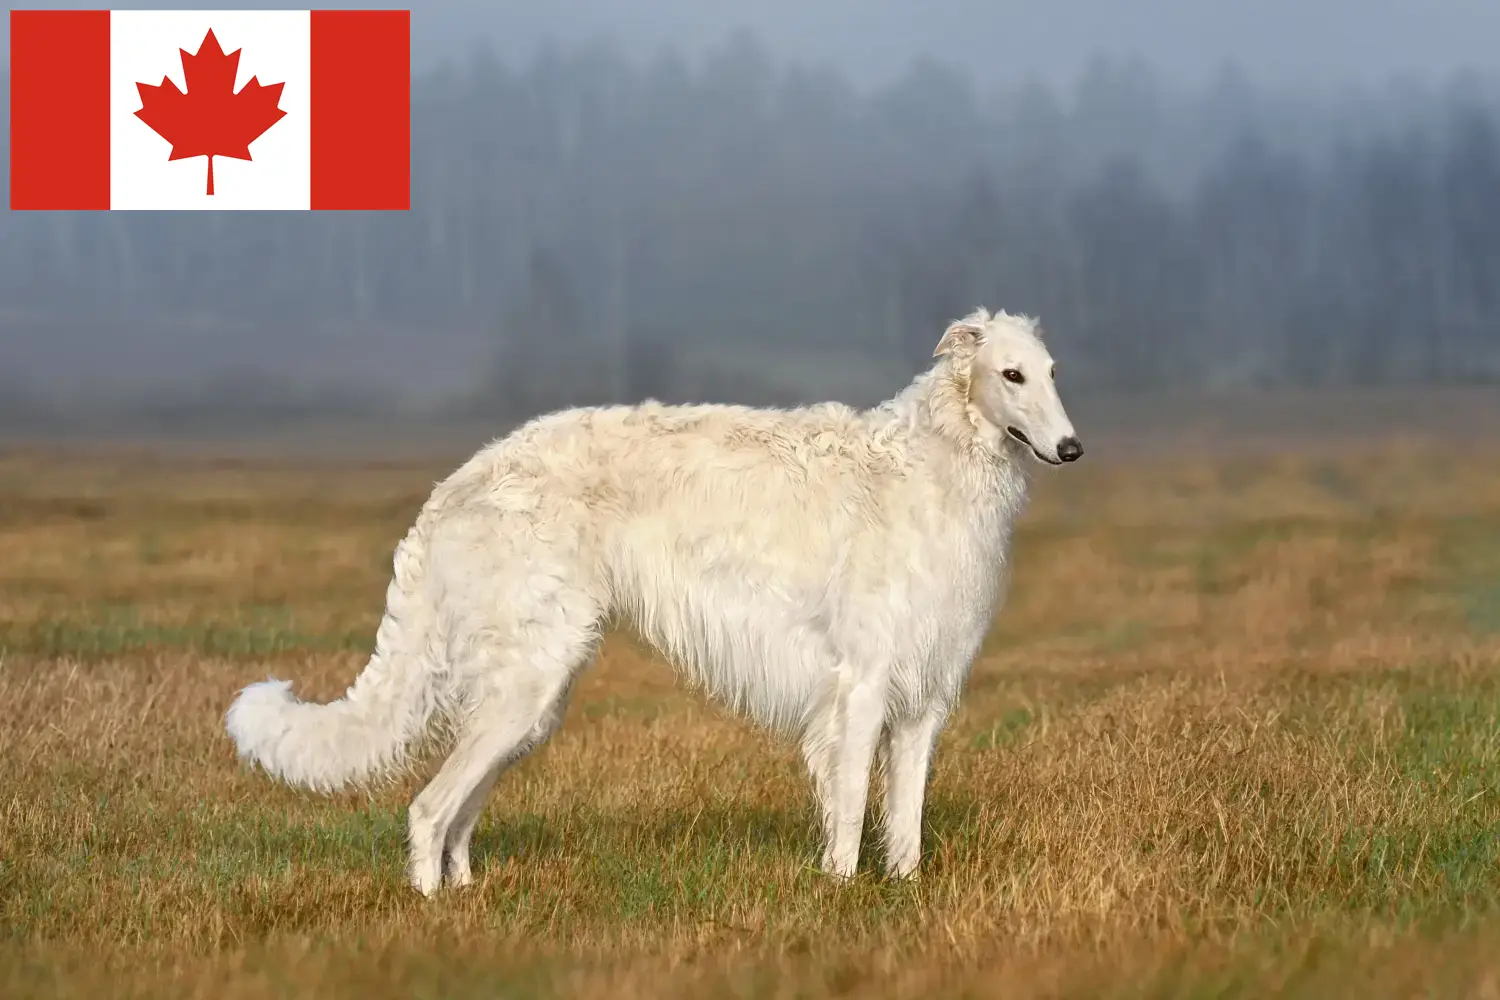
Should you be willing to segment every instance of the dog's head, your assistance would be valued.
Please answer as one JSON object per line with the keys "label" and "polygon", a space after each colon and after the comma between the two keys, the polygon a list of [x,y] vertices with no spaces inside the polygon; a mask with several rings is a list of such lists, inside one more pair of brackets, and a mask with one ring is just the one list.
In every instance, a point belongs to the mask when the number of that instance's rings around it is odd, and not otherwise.
{"label": "dog's head", "polygon": [[934,353],[934,357],[947,356],[967,386],[970,419],[984,422],[998,435],[1004,435],[1038,459],[1053,466],[1077,460],[1084,451],[1058,394],[1055,381],[1056,366],[1041,338],[1039,327],[1034,318],[980,309],[948,326]]}

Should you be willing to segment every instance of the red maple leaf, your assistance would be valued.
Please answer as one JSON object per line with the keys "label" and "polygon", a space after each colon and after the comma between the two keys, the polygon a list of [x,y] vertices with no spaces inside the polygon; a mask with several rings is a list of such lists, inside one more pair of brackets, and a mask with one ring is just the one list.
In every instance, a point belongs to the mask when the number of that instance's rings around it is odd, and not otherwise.
{"label": "red maple leaf", "polygon": [[241,49],[225,55],[210,28],[196,55],[179,48],[187,89],[184,94],[166,75],[159,86],[136,83],[143,107],[135,113],[150,128],[173,145],[169,160],[200,156],[208,156],[207,195],[214,195],[213,157],[217,155],[252,161],[248,146],[287,113],[277,107],[285,83],[262,86],[254,76],[237,94],[233,91]]}

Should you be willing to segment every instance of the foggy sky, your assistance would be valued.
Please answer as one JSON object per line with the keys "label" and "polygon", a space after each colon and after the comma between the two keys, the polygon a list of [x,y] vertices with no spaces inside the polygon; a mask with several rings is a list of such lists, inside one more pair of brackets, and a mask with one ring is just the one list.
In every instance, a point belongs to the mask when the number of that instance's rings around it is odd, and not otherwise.
{"label": "foggy sky", "polygon": [[[614,39],[637,57],[648,57],[668,45],[698,57],[738,27],[753,29],[777,55],[837,69],[857,84],[876,85],[892,80],[920,56],[959,63],[980,86],[1007,86],[1033,75],[1053,85],[1072,85],[1095,55],[1142,58],[1174,83],[1199,84],[1231,63],[1257,84],[1287,89],[1377,87],[1403,75],[1434,85],[1467,68],[1488,74],[1496,69],[1495,43],[1500,37],[1500,4],[1492,0],[955,0],[487,0],[407,0],[413,12],[413,47],[419,70],[449,53],[464,57],[476,38],[488,38],[507,59],[528,61],[548,38],[569,46],[591,39]],[[196,8],[202,0],[119,4],[120,8]],[[76,0],[30,0],[26,8],[77,7]],[[285,7],[284,1],[242,0],[235,7]],[[329,0],[324,7],[364,7],[368,3]]]}
{"label": "foggy sky", "polygon": [[[1500,75],[1490,49],[1500,34],[1500,0],[827,0],[406,0],[413,6],[413,204],[411,214],[267,213],[233,220],[208,213],[7,213],[0,235],[0,423],[102,401],[183,393],[195,406],[282,405],[278,379],[323,403],[323,384],[354,387],[371,398],[529,400],[505,379],[515,345],[589,343],[589,369],[617,392],[759,401],[858,394],[927,357],[931,327],[980,303],[1040,311],[1085,360],[1069,368],[1100,383],[1349,384],[1398,378],[1500,380]],[[848,333],[866,366],[829,352],[788,363],[766,338],[808,349]],[[778,67],[730,39],[748,29]],[[539,391],[580,382],[576,365],[565,379],[529,378]],[[236,0],[239,8],[284,8],[286,0]],[[471,58],[487,42],[508,66]],[[1488,86],[1449,88],[1467,69]],[[656,63],[665,47],[699,64]],[[1215,85],[1229,67],[1249,86]],[[363,7],[368,0],[322,0],[320,7]],[[1385,89],[1405,76],[1428,92]],[[150,7],[196,8],[203,0],[149,3]],[[37,7],[74,7],[77,0],[31,0]]]}
{"label": "foggy sky", "polygon": [[484,22],[507,54],[524,56],[547,33],[565,40],[604,32],[642,53],[668,42],[699,50],[738,26],[750,27],[777,52],[808,62],[832,64],[860,83],[882,83],[919,56],[959,62],[981,83],[1005,85],[1031,73],[1053,83],[1071,83],[1096,53],[1140,57],[1180,82],[1199,82],[1232,61],[1258,82],[1296,87],[1380,84],[1400,73],[1439,78],[1467,65],[1483,71],[1495,67],[1495,40],[1500,37],[1500,4],[1490,0],[1017,0],[764,0],[712,4],[698,0],[551,0],[547,3],[455,0],[432,6],[444,23]]}

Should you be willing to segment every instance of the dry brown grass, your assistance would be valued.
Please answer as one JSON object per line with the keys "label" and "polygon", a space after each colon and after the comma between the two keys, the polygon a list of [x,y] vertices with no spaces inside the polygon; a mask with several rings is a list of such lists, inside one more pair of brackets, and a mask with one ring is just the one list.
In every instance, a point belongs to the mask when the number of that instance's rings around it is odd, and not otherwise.
{"label": "dry brown grass", "polygon": [[873,850],[860,881],[838,888],[815,874],[814,816],[795,753],[705,705],[627,637],[613,636],[575,698],[562,733],[503,781],[476,839],[476,888],[424,903],[401,880],[404,806],[423,776],[371,794],[318,799],[237,768],[221,715],[237,688],[272,671],[322,698],[338,694],[363,662],[380,612],[391,549],[442,467],[295,467],[21,455],[0,461],[0,992],[7,996],[834,996],[1500,995],[1500,458],[1475,461],[1436,480],[1424,455],[1389,449],[1346,459],[1247,457],[1216,463],[1092,463],[1046,479],[1018,537],[1013,591],[939,753],[928,814],[924,880],[913,886],[882,883]]}

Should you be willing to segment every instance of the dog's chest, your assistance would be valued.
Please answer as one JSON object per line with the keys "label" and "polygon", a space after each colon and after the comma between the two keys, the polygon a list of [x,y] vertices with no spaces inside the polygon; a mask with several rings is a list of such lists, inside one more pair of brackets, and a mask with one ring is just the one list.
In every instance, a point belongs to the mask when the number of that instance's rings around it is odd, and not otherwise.
{"label": "dog's chest", "polygon": [[1009,546],[1015,507],[1009,502],[990,517],[935,519],[927,524],[922,541],[911,550],[917,557],[907,562],[911,575],[902,588],[910,598],[908,627],[896,633],[899,665],[896,680],[899,699],[917,704],[955,698],[1003,601],[1008,573]]}

